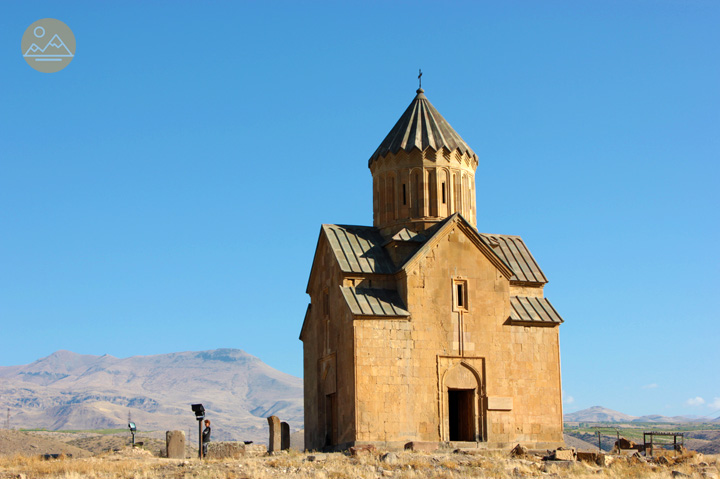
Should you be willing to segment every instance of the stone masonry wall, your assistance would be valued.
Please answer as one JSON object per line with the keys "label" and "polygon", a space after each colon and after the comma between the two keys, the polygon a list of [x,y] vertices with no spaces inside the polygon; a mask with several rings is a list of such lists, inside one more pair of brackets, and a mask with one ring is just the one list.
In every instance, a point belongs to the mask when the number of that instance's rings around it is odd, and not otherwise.
{"label": "stone masonry wall", "polygon": [[[459,228],[442,238],[427,255],[409,269],[405,287],[399,287],[412,315],[410,320],[355,320],[358,441],[448,440],[446,389],[442,383],[447,370],[464,361],[480,379],[476,401],[478,439],[485,438],[489,444],[504,445],[514,442],[536,444],[562,441],[561,401],[557,328],[513,326],[504,324],[509,315],[509,283]],[[455,279],[466,280],[468,293],[468,311],[453,311],[453,283]]]}
{"label": "stone masonry wall", "polygon": [[458,212],[474,225],[476,216],[475,171],[477,167],[477,157],[472,157],[455,151],[451,153],[444,150],[436,152],[431,147],[421,152],[416,149],[409,152],[402,150],[375,160],[370,166],[373,177],[373,196],[374,226],[381,228],[384,235],[391,236],[404,226],[416,231],[422,231],[431,224]]}
{"label": "stone masonry wall", "polygon": [[[305,447],[310,450],[320,449],[326,445],[326,438],[329,432],[337,444],[353,441],[355,437],[354,393],[355,389],[352,345],[353,341],[352,319],[341,293],[342,275],[324,236],[320,241],[317,259],[320,263],[315,270],[318,274],[313,277],[309,286],[309,292],[311,296],[311,309],[303,331],[304,371]],[[335,417],[329,420],[328,395],[335,394]],[[334,424],[333,431],[328,431],[328,424]],[[327,306],[324,296],[327,291]]]}

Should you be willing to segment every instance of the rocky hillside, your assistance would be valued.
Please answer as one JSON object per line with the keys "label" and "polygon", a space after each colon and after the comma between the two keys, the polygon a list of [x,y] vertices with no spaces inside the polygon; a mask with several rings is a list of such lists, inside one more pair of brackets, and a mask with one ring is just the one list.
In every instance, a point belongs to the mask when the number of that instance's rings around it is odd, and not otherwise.
{"label": "rocky hillside", "polygon": [[637,418],[633,416],[599,406],[595,406],[590,408],[575,412],[574,413],[564,414],[564,422],[630,422]]}
{"label": "rocky hillside", "polygon": [[236,349],[220,349],[211,351],[175,353],[151,356],[137,356],[123,359],[110,356],[82,355],[63,350],[24,366],[0,367],[0,406],[10,408],[12,428],[44,428],[49,430],[126,428],[129,413],[140,430],[197,430],[197,423],[190,409],[191,403],[203,403],[213,424],[213,436],[218,440],[240,440],[267,441],[267,416],[273,414],[288,422],[294,431],[303,427],[302,379],[275,370],[256,357]]}
{"label": "rocky hillside", "polygon": [[717,423],[720,418],[714,419],[708,417],[696,416],[674,416],[670,417],[658,415],[633,416],[599,406],[594,406],[583,410],[563,415],[565,422],[585,422],[589,423],[604,422],[623,422],[627,423],[631,422],[642,423],[666,423],[671,424],[694,423]]}

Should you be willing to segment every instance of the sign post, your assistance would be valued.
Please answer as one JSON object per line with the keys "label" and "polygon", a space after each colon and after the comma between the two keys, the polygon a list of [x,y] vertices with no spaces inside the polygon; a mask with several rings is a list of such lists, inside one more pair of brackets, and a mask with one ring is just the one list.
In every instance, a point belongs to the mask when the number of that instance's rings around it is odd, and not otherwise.
{"label": "sign post", "polygon": [[198,456],[201,460],[203,457],[202,430],[202,422],[205,416],[205,410],[202,404],[192,404],[191,406],[192,410],[195,414],[198,422],[199,438],[199,449]]}
{"label": "sign post", "polygon": [[136,426],[134,422],[129,422],[128,424],[128,428],[129,428],[132,435],[132,447],[135,447],[135,438]]}

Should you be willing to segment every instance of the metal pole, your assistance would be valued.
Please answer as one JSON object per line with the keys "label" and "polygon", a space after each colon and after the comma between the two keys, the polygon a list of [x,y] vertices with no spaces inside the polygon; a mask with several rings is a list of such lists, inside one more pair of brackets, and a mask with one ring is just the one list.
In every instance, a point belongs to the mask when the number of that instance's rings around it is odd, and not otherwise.
{"label": "metal pole", "polygon": [[203,460],[203,453],[202,432],[202,418],[198,419],[199,440],[199,458]]}

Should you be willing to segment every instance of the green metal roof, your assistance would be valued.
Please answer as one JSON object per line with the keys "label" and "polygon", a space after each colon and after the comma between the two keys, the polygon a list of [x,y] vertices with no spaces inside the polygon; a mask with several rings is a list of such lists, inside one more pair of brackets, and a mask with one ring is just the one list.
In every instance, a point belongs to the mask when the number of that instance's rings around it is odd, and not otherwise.
{"label": "green metal roof", "polygon": [[417,89],[417,95],[380,145],[370,158],[369,164],[381,157],[385,156],[389,153],[395,154],[402,149],[409,152],[416,147],[421,151],[429,147],[439,151],[444,148],[451,152],[456,150],[462,153],[466,153],[472,157],[477,157],[475,153],[428,100],[422,89]]}

